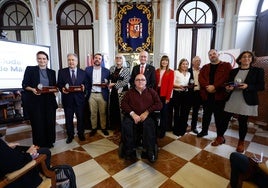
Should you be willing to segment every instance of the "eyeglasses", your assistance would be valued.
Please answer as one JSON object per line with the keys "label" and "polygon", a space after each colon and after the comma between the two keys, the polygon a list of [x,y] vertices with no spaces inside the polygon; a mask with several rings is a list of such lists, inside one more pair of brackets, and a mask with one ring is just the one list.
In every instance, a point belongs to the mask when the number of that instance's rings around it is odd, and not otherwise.
{"label": "eyeglasses", "polygon": [[135,81],[138,81],[136,82],[141,81],[147,81],[144,79],[135,79]]}
{"label": "eyeglasses", "polygon": [[118,56],[119,57],[114,57],[117,59],[122,59],[122,57]]}

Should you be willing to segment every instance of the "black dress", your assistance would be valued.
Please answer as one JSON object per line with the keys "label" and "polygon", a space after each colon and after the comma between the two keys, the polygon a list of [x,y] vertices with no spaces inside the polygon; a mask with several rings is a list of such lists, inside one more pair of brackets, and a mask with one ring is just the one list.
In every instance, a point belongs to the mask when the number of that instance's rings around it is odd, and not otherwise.
{"label": "black dress", "polygon": [[[114,131],[119,131],[121,128],[121,120],[120,107],[118,95],[118,91],[115,87],[112,87],[110,97],[110,106],[109,110],[110,120],[110,128],[116,130]],[[116,68],[114,72],[110,75],[111,81],[111,83],[116,83],[120,77],[120,75],[119,74],[122,68]]]}

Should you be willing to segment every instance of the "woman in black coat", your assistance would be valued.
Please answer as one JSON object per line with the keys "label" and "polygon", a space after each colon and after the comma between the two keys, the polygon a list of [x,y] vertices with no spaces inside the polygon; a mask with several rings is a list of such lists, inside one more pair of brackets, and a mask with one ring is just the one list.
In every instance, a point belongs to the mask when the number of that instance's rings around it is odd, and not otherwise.
{"label": "woman in black coat", "polygon": [[25,101],[24,108],[26,108],[31,123],[33,144],[41,147],[45,147],[52,148],[55,141],[56,133],[55,129],[56,113],[57,105],[56,98],[54,93],[38,93],[37,87],[40,83],[44,86],[56,86],[56,74],[54,70],[47,68],[48,60],[48,56],[44,51],[40,51],[36,54],[37,58],[38,66],[28,66],[25,71],[24,76],[22,83],[22,86],[25,91]]}
{"label": "woman in black coat", "polygon": [[244,140],[246,136],[248,128],[248,116],[258,116],[258,106],[259,102],[258,97],[258,91],[264,90],[264,70],[261,68],[250,66],[254,61],[254,57],[252,52],[248,51],[243,51],[236,60],[239,66],[238,68],[234,69],[230,72],[228,85],[226,86],[226,90],[229,94],[228,98],[226,102],[224,110],[225,112],[222,123],[223,123],[222,130],[222,137],[228,126],[229,121],[233,114],[238,114],[239,130],[239,140],[236,151],[241,153],[244,152]]}

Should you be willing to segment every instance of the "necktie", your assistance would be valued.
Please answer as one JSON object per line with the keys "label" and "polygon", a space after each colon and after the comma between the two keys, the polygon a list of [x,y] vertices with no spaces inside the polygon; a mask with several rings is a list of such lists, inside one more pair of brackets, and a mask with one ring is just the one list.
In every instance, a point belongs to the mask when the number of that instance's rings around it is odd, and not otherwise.
{"label": "necktie", "polygon": [[140,74],[144,74],[144,65],[141,65]]}
{"label": "necktie", "polygon": [[75,82],[75,78],[76,80],[75,76],[74,72],[76,71],[72,70],[72,74],[71,77],[73,86]]}

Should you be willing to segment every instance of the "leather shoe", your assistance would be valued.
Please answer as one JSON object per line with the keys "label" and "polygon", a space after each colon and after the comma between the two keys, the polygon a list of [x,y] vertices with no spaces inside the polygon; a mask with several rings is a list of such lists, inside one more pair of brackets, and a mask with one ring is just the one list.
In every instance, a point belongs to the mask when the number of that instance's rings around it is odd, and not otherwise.
{"label": "leather shoe", "polygon": [[109,133],[107,130],[103,129],[102,132],[106,137],[107,135],[108,137]]}
{"label": "leather shoe", "polygon": [[148,158],[149,162],[154,163],[156,161],[156,157],[154,153],[155,152],[149,151],[148,154]]}
{"label": "leather shoe", "polygon": [[192,129],[191,131],[196,134],[198,134],[198,130],[196,129]]}
{"label": "leather shoe", "polygon": [[217,146],[225,143],[225,140],[223,136],[219,136],[210,144],[213,146]]}
{"label": "leather shoe", "polygon": [[205,133],[201,131],[201,132],[197,134],[197,137],[201,137],[209,135],[207,134],[209,133]]}
{"label": "leather shoe", "polygon": [[66,140],[67,145],[68,144],[72,142],[73,138],[74,137],[70,137],[68,136]]}
{"label": "leather shoe", "polygon": [[92,129],[92,131],[90,133],[90,137],[94,136],[96,134],[97,130],[98,129]]}
{"label": "leather shoe", "polygon": [[237,152],[242,153],[244,152],[244,147],[245,149],[244,145],[244,141],[240,140],[239,139],[238,144],[236,150]]}
{"label": "leather shoe", "polygon": [[84,134],[78,134],[78,137],[80,141],[85,141],[85,137]]}

